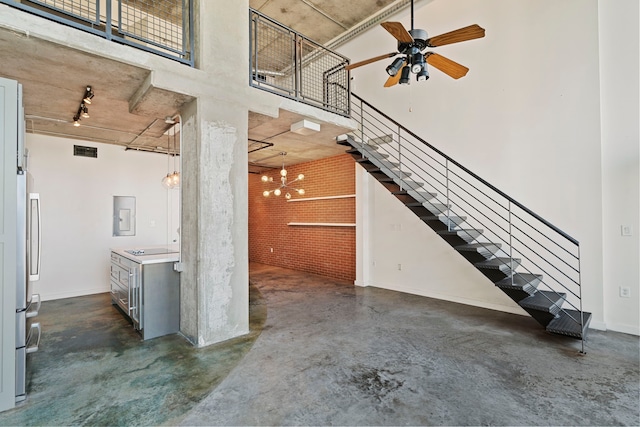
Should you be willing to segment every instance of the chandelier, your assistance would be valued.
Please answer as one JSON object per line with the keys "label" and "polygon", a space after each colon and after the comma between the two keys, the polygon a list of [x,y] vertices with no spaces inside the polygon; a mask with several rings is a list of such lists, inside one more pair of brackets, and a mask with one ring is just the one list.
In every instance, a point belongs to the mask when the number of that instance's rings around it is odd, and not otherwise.
{"label": "chandelier", "polygon": [[[268,197],[272,193],[276,196],[280,196],[282,193],[282,191],[286,191],[285,196],[286,199],[290,199],[291,197],[289,190],[296,191],[300,196],[305,194],[304,188],[297,189],[289,186],[296,182],[304,179],[304,175],[300,173],[294,181],[287,182],[287,171],[284,165],[284,157],[288,153],[282,152],[279,154],[283,156],[283,163],[282,168],[280,172],[280,186],[273,190],[266,190],[263,192],[263,196]],[[274,178],[263,175],[261,179],[263,183],[269,183],[274,182]]]}

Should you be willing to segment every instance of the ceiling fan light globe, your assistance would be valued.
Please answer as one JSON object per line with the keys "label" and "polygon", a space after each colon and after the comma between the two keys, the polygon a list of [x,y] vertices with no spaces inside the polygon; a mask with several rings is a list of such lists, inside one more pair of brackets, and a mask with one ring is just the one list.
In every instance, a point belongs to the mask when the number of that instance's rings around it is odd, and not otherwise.
{"label": "ceiling fan light globe", "polygon": [[419,73],[418,73],[416,77],[417,81],[425,81],[429,79],[429,74],[426,66],[425,65]]}
{"label": "ceiling fan light globe", "polygon": [[386,68],[387,73],[391,76],[395,76],[399,72],[402,67],[404,63],[404,59],[400,57],[400,58],[393,59],[395,60]]}

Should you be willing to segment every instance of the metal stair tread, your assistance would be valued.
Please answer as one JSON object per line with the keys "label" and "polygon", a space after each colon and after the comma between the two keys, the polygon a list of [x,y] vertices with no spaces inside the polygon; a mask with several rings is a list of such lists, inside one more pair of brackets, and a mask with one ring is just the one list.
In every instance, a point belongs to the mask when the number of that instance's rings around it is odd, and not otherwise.
{"label": "metal stair tread", "polygon": [[437,195],[437,193],[433,193],[424,191],[419,191],[411,190],[411,193],[404,189],[403,190],[393,191],[391,193],[396,196],[410,196],[415,198],[420,197],[418,198],[422,198],[425,200],[429,200],[435,198]]}
{"label": "metal stair tread", "polygon": [[501,245],[500,243],[493,243],[487,242],[489,243],[472,243],[461,245],[456,246],[455,249],[459,251],[474,251],[478,252],[485,251],[492,253],[500,249]]}
{"label": "metal stair tread", "polygon": [[442,235],[458,235],[463,234],[472,235],[476,235],[478,236],[482,234],[484,230],[480,229],[455,229],[453,230],[447,230],[437,231],[437,234]]}
{"label": "metal stair tread", "polygon": [[531,296],[524,299],[519,302],[519,305],[526,308],[548,312],[553,313],[557,313],[566,297],[566,293],[559,293],[551,291],[537,291]]}
{"label": "metal stair tread", "polygon": [[509,277],[503,279],[495,283],[496,286],[506,289],[525,290],[530,287],[534,290],[538,283],[542,280],[543,276],[538,274],[524,273],[517,273]]}
{"label": "metal stair tread", "polygon": [[546,330],[552,333],[570,336],[576,338],[585,338],[592,317],[592,313],[582,311],[583,317],[583,324],[582,331],[579,323],[580,315],[580,311],[567,309],[569,310],[561,310],[557,317],[554,319],[547,325]]}
{"label": "metal stair tread", "polygon": [[494,269],[503,270],[503,268],[508,269],[514,270],[521,264],[521,259],[515,258],[510,258],[497,257],[487,260],[483,261],[473,264],[478,268]]}
{"label": "metal stair tread", "polygon": [[468,217],[461,217],[454,215],[448,217],[443,215],[427,215],[425,216],[420,216],[420,219],[424,221],[427,220],[429,221],[438,220],[446,224],[450,220],[452,225],[457,226],[465,222]]}

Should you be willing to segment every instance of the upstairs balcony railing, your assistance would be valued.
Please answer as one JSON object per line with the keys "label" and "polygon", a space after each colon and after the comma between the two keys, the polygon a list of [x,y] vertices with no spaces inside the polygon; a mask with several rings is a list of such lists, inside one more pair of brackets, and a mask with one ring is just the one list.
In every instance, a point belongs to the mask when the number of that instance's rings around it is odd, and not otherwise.
{"label": "upstairs balcony railing", "polygon": [[250,85],[265,90],[348,117],[350,116],[350,99],[349,74],[345,67],[349,62],[348,58],[330,50],[255,10],[250,9]]}
{"label": "upstairs balcony railing", "polygon": [[193,29],[193,0],[0,0],[0,2],[81,30],[124,44],[172,59],[191,66],[194,64],[193,53],[194,36]]}

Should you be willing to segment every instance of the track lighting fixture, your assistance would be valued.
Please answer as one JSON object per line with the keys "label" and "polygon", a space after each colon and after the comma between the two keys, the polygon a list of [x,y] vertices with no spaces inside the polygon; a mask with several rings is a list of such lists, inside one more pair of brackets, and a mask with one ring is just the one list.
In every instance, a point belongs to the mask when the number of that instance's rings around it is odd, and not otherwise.
{"label": "track lighting fixture", "polygon": [[411,71],[411,67],[407,65],[403,67],[401,77],[399,81],[400,84],[409,84],[409,79]]}
{"label": "track lighting fixture", "polygon": [[83,99],[83,102],[90,105],[91,103],[92,98],[94,97],[94,93],[92,90],[91,86],[87,86],[86,89]]}
{"label": "track lighting fixture", "polygon": [[404,58],[400,57],[394,60],[386,69],[386,71],[390,76],[394,76],[399,72],[402,67],[404,63]]}
{"label": "track lighting fixture", "polygon": [[80,126],[80,120],[83,118],[90,118],[87,106],[89,104],[91,104],[91,101],[94,96],[94,92],[92,90],[91,86],[86,86],[86,89],[83,98],[75,115],[73,118],[73,124],[76,128]]}

